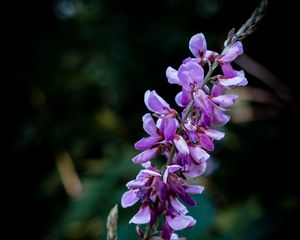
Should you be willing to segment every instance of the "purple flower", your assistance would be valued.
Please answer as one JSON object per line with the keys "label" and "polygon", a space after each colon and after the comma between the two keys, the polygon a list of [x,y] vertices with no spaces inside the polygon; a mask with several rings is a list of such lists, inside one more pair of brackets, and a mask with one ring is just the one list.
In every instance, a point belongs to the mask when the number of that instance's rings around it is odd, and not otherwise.
{"label": "purple flower", "polygon": [[173,83],[182,86],[182,92],[178,93],[176,97],[175,98],[176,102],[179,106],[183,107],[188,105],[192,98],[192,92],[200,88],[201,84],[202,84],[204,75],[204,71],[202,67],[198,64],[194,62],[188,62],[184,64],[183,64],[179,67],[178,72],[174,69],[170,67],[167,68],[166,75],[169,83]]}
{"label": "purple flower", "polygon": [[133,216],[129,222],[130,223],[141,224],[145,224],[150,222],[151,216],[150,209],[149,205],[145,204],[143,205],[142,205],[139,211]]}
{"label": "purple flower", "polygon": [[[159,227],[159,216],[163,220],[159,234],[162,239],[179,239],[175,231],[193,227],[196,223],[195,219],[189,215],[186,205],[195,207],[196,203],[190,194],[202,194],[204,186],[192,185],[188,184],[191,178],[200,176],[205,172],[210,154],[208,153],[214,150],[214,141],[222,139],[225,134],[214,127],[226,125],[230,118],[227,112],[237,100],[237,94],[227,94],[226,90],[233,90],[238,86],[244,86],[248,83],[243,71],[235,71],[230,64],[240,55],[244,53],[242,43],[233,38],[228,37],[227,43],[224,50],[220,56],[215,52],[208,50],[204,34],[200,33],[195,35],[190,39],[189,48],[195,58],[186,58],[177,70],[169,66],[166,71],[166,76],[169,83],[178,85],[182,88],[175,98],[177,105],[184,108],[179,114],[161,97],[154,91],[145,91],[144,102],[150,112],[142,117],[143,128],[148,135],[135,143],[135,148],[142,151],[131,160],[135,163],[143,165],[144,169],[140,171],[135,179],[127,183],[128,190],[122,195],[121,205],[125,208],[140,202],[139,210],[131,219],[129,223],[154,225]],[[161,154],[166,163],[160,170],[155,167],[151,160]],[[213,76],[212,73],[218,65],[222,68],[222,74]],[[143,231],[139,228],[137,233],[140,238],[148,238],[149,235],[143,237]],[[203,68],[207,63],[209,70],[204,82],[205,73]]]}
{"label": "purple flower", "polygon": [[230,64],[228,63],[223,63],[225,64],[221,64],[221,67],[224,75],[219,75],[218,78],[219,83],[224,87],[229,88],[235,86],[246,86],[248,83],[247,78],[246,80],[244,72],[243,70],[239,71],[234,70]]}
{"label": "purple flower", "polygon": [[152,91],[149,90],[145,92],[144,99],[145,104],[149,110],[157,114],[162,117],[171,117],[176,116],[176,112],[175,110],[170,108],[169,104],[162,98],[153,90],[153,91]]}
{"label": "purple flower", "polygon": [[134,157],[132,160],[135,164],[141,164],[145,163],[149,161],[155,157],[159,154],[159,147],[156,147],[148,149]]}
{"label": "purple flower", "polygon": [[217,59],[218,62],[221,63],[229,63],[235,60],[238,56],[243,54],[243,46],[241,42],[239,41],[238,41],[233,44],[228,46],[225,50],[223,54],[220,55]]}
{"label": "purple flower", "polygon": [[151,136],[142,139],[135,143],[135,148],[138,150],[144,150],[149,148],[160,142],[164,141],[169,141],[173,140],[174,136],[175,136],[178,124],[178,121],[174,118],[167,118],[160,121],[156,125],[150,113],[144,115],[142,119],[143,121],[143,126],[144,130]]}
{"label": "purple flower", "polygon": [[207,60],[212,61],[218,54],[215,52],[207,50],[207,47],[206,40],[203,34],[201,33],[200,33],[193,36],[192,37],[189,42],[189,48],[190,50],[196,58],[197,59],[189,59],[189,61],[196,61],[199,63],[204,59],[209,59]]}
{"label": "purple flower", "polygon": [[174,118],[168,118],[160,119],[155,125],[155,123],[150,113],[143,115],[143,127],[145,131],[151,136],[145,137],[141,139],[135,143],[135,148],[138,150],[146,150],[139,154],[132,159],[133,162],[139,164],[145,163],[153,158],[158,155],[163,146],[160,145],[164,145],[170,142],[170,144],[175,137],[178,125],[178,121]]}
{"label": "purple flower", "polygon": [[133,205],[141,199],[142,205],[137,213],[128,223],[142,224],[149,223],[151,219],[151,210],[149,206],[149,201],[148,196],[152,194],[153,197],[156,197],[155,193],[159,190],[164,190],[160,186],[159,182],[161,182],[161,175],[158,170],[152,167],[147,168],[149,169],[144,169],[140,171],[135,180],[133,180],[127,183],[128,191],[124,193],[121,200],[121,204],[123,208],[129,207]]}

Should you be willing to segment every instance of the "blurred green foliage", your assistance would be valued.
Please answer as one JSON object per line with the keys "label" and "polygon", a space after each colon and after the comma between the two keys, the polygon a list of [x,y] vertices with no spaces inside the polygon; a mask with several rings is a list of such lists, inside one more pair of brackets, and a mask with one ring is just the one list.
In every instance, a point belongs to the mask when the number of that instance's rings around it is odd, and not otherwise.
{"label": "blurred green foliage", "polygon": [[[20,51],[24,56],[20,56],[18,71],[10,73],[19,79],[15,107],[20,110],[13,123],[11,152],[14,157],[23,160],[18,163],[27,188],[21,208],[26,208],[26,213],[21,217],[26,227],[24,238],[49,240],[85,240],[105,239],[107,215],[112,207],[119,202],[127,182],[135,177],[140,167],[132,165],[131,158],[138,152],[133,149],[133,143],[143,135],[141,117],[146,111],[143,101],[143,94],[148,89],[154,89],[174,106],[174,97],[179,88],[168,85],[164,75],[167,66],[177,67],[183,59],[189,56],[188,41],[193,34],[201,31],[206,35],[209,49],[219,50],[228,30],[241,25],[256,6],[258,1],[249,1],[239,5],[239,15],[234,8],[240,1],[210,0],[197,0],[187,1],[173,0],[144,2],[140,1],[76,0],[45,1],[41,10],[34,10],[34,5],[26,6],[22,16],[31,14],[32,20],[23,22],[26,27],[23,43],[13,46],[16,52]],[[227,136],[217,147],[211,167],[216,169],[211,175],[200,179],[207,188],[206,192],[198,198],[198,207],[189,210],[198,221],[196,228],[178,234],[191,239],[210,239],[214,240],[245,239],[287,239],[296,212],[299,206],[299,197],[293,185],[295,173],[289,154],[282,150],[291,148],[287,132],[280,126],[294,124],[290,110],[285,108],[285,117],[260,122],[231,125],[225,129]],[[271,47],[267,46],[269,36],[276,33],[269,27],[274,21],[271,13],[262,30],[245,44],[245,51],[268,66],[280,76],[278,61],[270,62]],[[62,150],[69,153],[82,187],[80,194],[72,197],[66,193],[66,186],[62,184],[62,173],[58,171],[59,160],[57,156]],[[135,239],[135,227],[127,223],[136,210],[136,206],[128,209],[119,209],[119,240]],[[249,76],[250,84],[261,87],[262,83]],[[27,227],[27,214],[32,216]],[[276,12],[279,6],[270,7]]]}

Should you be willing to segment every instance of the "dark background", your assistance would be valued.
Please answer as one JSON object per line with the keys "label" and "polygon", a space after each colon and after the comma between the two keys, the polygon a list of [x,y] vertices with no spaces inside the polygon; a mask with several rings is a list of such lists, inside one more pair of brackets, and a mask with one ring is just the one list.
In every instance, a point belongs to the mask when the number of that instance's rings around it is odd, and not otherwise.
{"label": "dark background", "polygon": [[[3,120],[4,146],[8,153],[2,160],[3,186],[5,190],[3,197],[9,204],[3,204],[3,211],[8,213],[2,218],[10,227],[6,229],[11,239],[19,237],[34,239],[104,239],[106,216],[125,190],[125,183],[134,177],[138,170],[129,160],[137,153],[133,148],[133,143],[143,136],[141,117],[146,111],[143,101],[143,94],[148,89],[154,89],[174,106],[174,96],[180,90],[175,86],[169,86],[165,78],[165,69],[170,65],[177,69],[183,59],[189,56],[188,41],[194,33],[203,32],[207,39],[209,49],[220,51],[227,33],[232,27],[239,28],[251,14],[260,1],[198,0],[185,1],[175,0],[161,1],[57,0],[53,1],[11,1],[1,6],[1,39],[2,78]],[[247,55],[236,61],[248,72],[249,87],[242,89],[237,106],[232,111],[232,122],[224,129],[228,135],[217,146],[211,161],[211,174],[199,179],[207,188],[206,192],[198,198],[198,206],[189,212],[198,220],[196,229],[180,234],[191,239],[290,239],[297,232],[299,211],[298,160],[299,111],[297,62],[296,51],[299,45],[295,36],[294,7],[289,1],[270,1],[267,15],[255,33],[244,41],[244,50]],[[120,209],[119,233],[121,239],[134,239],[134,227],[126,224],[138,207],[134,207],[126,210]]]}

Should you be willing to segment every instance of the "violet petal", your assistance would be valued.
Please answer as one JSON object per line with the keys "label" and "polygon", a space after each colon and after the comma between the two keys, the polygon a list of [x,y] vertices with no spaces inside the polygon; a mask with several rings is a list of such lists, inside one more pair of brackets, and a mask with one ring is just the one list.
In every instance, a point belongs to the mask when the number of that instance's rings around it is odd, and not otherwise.
{"label": "violet petal", "polygon": [[128,190],[130,191],[127,191],[122,195],[121,204],[123,208],[126,208],[131,206],[135,204],[139,199],[136,194],[136,191],[132,190]]}
{"label": "violet petal", "polygon": [[147,204],[147,206],[141,207],[139,211],[135,214],[129,222],[130,223],[140,224],[144,224],[149,223],[151,218],[150,208]]}

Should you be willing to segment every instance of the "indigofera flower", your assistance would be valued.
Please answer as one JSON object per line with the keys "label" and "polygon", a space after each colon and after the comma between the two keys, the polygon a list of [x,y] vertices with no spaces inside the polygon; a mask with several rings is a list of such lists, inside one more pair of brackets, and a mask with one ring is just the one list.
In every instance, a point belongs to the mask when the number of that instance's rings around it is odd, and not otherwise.
{"label": "indigofera flower", "polygon": [[[181,89],[174,99],[182,112],[175,110],[160,96],[154,91],[145,91],[144,102],[150,113],[146,113],[142,118],[143,128],[148,135],[135,142],[135,148],[142,151],[131,160],[136,164],[140,164],[145,168],[139,172],[136,179],[127,183],[128,191],[123,194],[121,203],[124,208],[129,207],[139,202],[141,204],[137,212],[128,223],[141,224],[149,224],[145,234],[139,227],[137,232],[141,239],[149,239],[152,225],[158,226],[158,219],[161,215],[163,220],[158,236],[164,239],[180,239],[175,231],[193,227],[196,223],[196,219],[188,215],[188,211],[185,205],[196,206],[196,200],[190,196],[194,194],[202,194],[204,186],[189,184],[191,178],[198,177],[205,172],[210,156],[215,147],[214,142],[222,139],[226,134],[217,128],[226,124],[231,119],[227,112],[233,105],[239,96],[233,93],[228,94],[227,89],[232,91],[239,86],[245,86],[247,82],[243,71],[234,70],[231,64],[239,55],[243,54],[243,48],[242,43],[233,37],[226,41],[226,46],[220,55],[213,51],[207,50],[206,38],[200,33],[193,36],[189,42],[189,48],[194,57],[185,59],[177,70],[171,67],[166,68],[166,76],[169,83],[179,85]],[[152,160],[160,155],[166,160],[161,170],[154,166]],[[217,65],[221,67],[223,75],[211,76]],[[209,69],[206,73],[204,69]]]}

